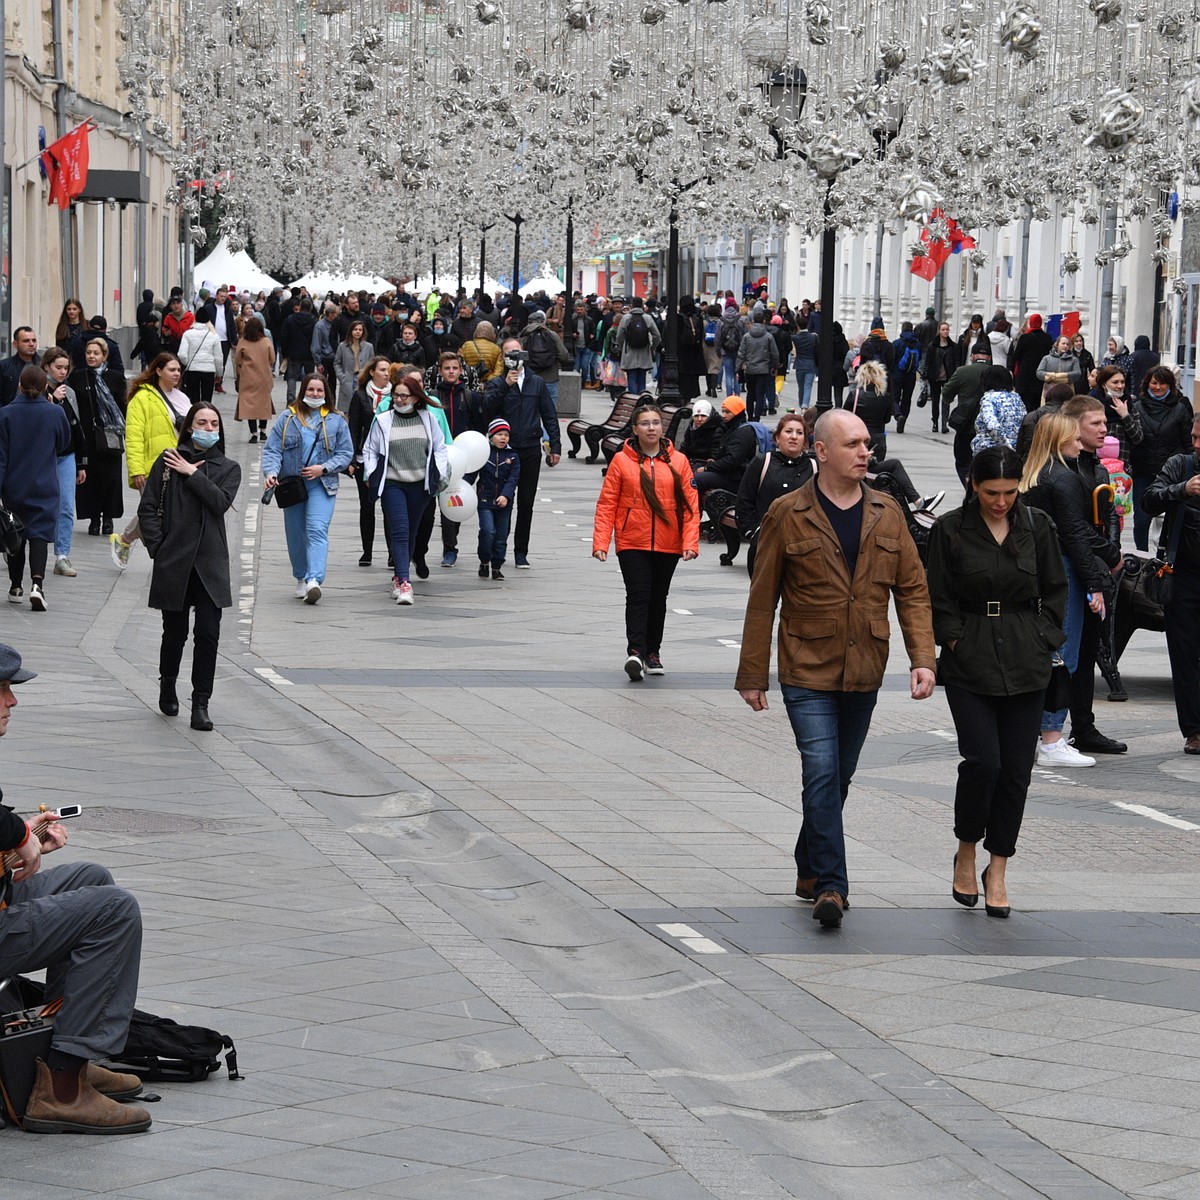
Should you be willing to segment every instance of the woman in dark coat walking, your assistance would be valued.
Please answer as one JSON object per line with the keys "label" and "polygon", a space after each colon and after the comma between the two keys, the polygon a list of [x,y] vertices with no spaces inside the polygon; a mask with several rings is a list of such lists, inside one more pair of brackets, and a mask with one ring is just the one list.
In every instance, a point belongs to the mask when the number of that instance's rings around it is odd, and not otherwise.
{"label": "woman in dark coat walking", "polygon": [[171,717],[179,712],[176,683],[188,631],[190,610],[195,610],[194,648],[192,671],[191,728],[206,732],[214,728],[207,709],[214,682],[222,610],[232,605],[229,554],[223,515],[232,505],[241,483],[241,467],[225,456],[221,418],[213,407],[196,403],[185,416],[177,448],[164,450],[152,467],[137,510],[142,539],[154,563],[148,605],[162,611],[163,635],[160,652],[160,711]]}
{"label": "woman in dark coat walking", "polygon": [[87,519],[89,536],[110,535],[113,531],[113,521],[124,516],[123,496],[122,453],[124,448],[126,385],[124,373],[107,365],[108,347],[103,338],[91,339],[85,348],[85,366],[72,372],[67,381],[77,399],[79,421],[89,448],[87,479],[76,490],[76,511],[78,519]]}
{"label": "woman in dark coat walking", "polygon": [[704,320],[697,308],[695,298],[686,294],[680,301],[677,327],[678,383],[680,394],[686,403],[701,395],[700,379],[706,375],[707,369],[704,354]]}
{"label": "woman in dark coat walking", "polygon": [[31,581],[29,600],[33,611],[45,612],[48,606],[43,592],[49,544],[54,540],[60,507],[58,459],[73,452],[70,425],[61,407],[47,399],[47,375],[39,366],[26,366],[20,376],[18,393],[12,402],[0,410],[0,502],[25,525],[24,539],[8,560],[10,583],[8,598],[11,603],[21,603],[27,544]]}

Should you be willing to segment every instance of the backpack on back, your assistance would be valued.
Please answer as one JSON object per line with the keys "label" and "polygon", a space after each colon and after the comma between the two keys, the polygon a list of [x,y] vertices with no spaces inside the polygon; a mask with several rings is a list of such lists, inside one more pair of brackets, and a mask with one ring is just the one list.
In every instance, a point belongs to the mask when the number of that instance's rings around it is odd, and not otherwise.
{"label": "backpack on back", "polygon": [[538,328],[531,333],[528,341],[529,367],[535,372],[542,372],[550,369],[555,365],[557,358],[553,337],[549,331],[543,328]]}
{"label": "backpack on back", "polygon": [[894,368],[894,374],[906,375],[916,370],[919,352],[915,346],[907,344]]}
{"label": "backpack on back", "polygon": [[631,316],[625,333],[624,344],[634,349],[647,348],[650,343],[649,331],[644,316],[639,312],[634,311]]}
{"label": "backpack on back", "polygon": [[748,427],[754,431],[757,442],[757,452],[769,455],[774,448],[774,444],[771,431],[761,422],[747,422]]}
{"label": "backpack on back", "polygon": [[718,323],[716,319],[710,319],[705,322],[704,333],[704,343],[711,346],[715,344]]}
{"label": "backpack on back", "polygon": [[721,351],[725,354],[736,354],[742,338],[743,332],[739,321],[725,322],[725,327],[721,335]]}

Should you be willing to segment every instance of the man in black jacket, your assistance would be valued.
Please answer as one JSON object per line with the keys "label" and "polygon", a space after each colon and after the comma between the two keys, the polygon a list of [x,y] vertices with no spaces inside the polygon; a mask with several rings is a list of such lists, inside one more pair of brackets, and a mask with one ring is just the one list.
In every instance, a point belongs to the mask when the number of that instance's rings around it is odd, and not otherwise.
{"label": "man in black jacket", "polygon": [[37,335],[31,327],[23,325],[17,328],[13,335],[14,355],[0,362],[0,407],[7,406],[14,398],[18,390],[20,376],[25,367],[36,363],[37,353]]}
{"label": "man in black jacket", "polygon": [[1165,514],[1167,545],[1171,544],[1178,522],[1183,522],[1179,535],[1169,598],[1164,609],[1166,637],[1178,723],[1185,740],[1184,753],[1200,756],[1200,417],[1196,417],[1191,428],[1192,453],[1175,455],[1167,461],[1142,497],[1145,510],[1153,516]]}
{"label": "man in black jacket", "polygon": [[[1123,565],[1120,543],[1119,519],[1110,495],[1101,494],[1087,517],[1093,531],[1093,551],[1114,574],[1113,586],[1105,592],[1106,617],[1102,618],[1089,608],[1085,608],[1076,669],[1072,674],[1070,707],[1071,727],[1070,744],[1084,754],[1118,754],[1127,752],[1127,745],[1097,731],[1093,706],[1097,654],[1108,613],[1116,594],[1116,579]],[[1074,465],[1090,500],[1097,488],[1110,484],[1109,472],[1099,461],[1098,452],[1107,436],[1107,423],[1102,402],[1088,397],[1078,397],[1063,404],[1060,412],[1079,421],[1081,449]],[[1093,511],[1099,515],[1099,523],[1093,520]]]}
{"label": "man in black jacket", "polygon": [[[46,968],[45,1002],[61,999],[46,1062],[39,1061],[22,1124],[26,1132],[116,1134],[148,1130],[152,1119],[144,1109],[117,1102],[141,1093],[137,1077],[108,1071],[92,1061],[118,1055],[123,1050],[136,997],[142,933],[140,910],[133,895],[115,886],[107,869],[82,861],[42,872],[41,856],[66,844],[66,831],[51,812],[25,822],[6,806],[0,806],[0,851],[11,858],[13,873],[0,875],[0,980]],[[4,735],[17,700],[12,688],[35,677],[12,647],[0,644],[0,736]]]}
{"label": "man in black jacket", "polygon": [[531,523],[542,459],[542,434],[544,429],[550,444],[550,452],[546,460],[548,467],[555,467],[560,460],[561,444],[558,416],[545,382],[526,366],[525,352],[518,338],[508,338],[502,343],[506,372],[488,382],[484,400],[484,417],[488,420],[502,415],[511,427],[510,445],[520,458],[520,475],[516,499],[516,517],[514,537],[514,560],[516,568],[529,569],[528,553]]}
{"label": "man in black jacket", "polygon": [[287,401],[289,405],[294,401],[298,382],[307,374],[314,370],[314,360],[311,345],[316,321],[312,301],[307,295],[301,299],[298,310],[286,318],[282,328],[279,349],[280,356],[286,360]]}

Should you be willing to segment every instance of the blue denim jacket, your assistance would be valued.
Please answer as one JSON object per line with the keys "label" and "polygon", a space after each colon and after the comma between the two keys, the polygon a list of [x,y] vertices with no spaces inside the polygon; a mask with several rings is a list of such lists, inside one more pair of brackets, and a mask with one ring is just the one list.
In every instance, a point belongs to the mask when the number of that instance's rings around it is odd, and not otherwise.
{"label": "blue denim jacket", "polygon": [[[320,479],[328,494],[334,495],[338,492],[340,474],[352,460],[353,448],[347,421],[339,411],[328,411],[320,419],[320,427],[317,431],[317,444],[309,465],[324,465],[326,471]],[[262,452],[262,469],[264,476],[298,475],[305,464],[306,453],[303,448],[303,431],[296,415],[290,408],[285,410],[274,423]]]}

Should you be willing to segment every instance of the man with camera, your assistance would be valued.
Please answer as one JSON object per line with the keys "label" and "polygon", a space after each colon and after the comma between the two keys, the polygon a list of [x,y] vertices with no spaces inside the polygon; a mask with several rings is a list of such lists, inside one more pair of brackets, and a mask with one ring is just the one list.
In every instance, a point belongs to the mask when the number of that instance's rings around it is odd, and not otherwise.
{"label": "man with camera", "polygon": [[[114,1134],[148,1130],[152,1119],[144,1109],[117,1102],[140,1094],[141,1086],[136,1076],[111,1072],[92,1061],[118,1055],[124,1048],[137,991],[142,933],[140,910],[133,895],[115,886],[109,871],[93,863],[74,863],[41,872],[42,855],[63,847],[68,836],[55,813],[43,813],[27,822],[0,804],[0,845],[5,870],[0,878],[0,982],[27,971],[46,970],[45,1002],[61,999],[47,1061],[37,1061],[35,1081],[21,1126],[30,1132]],[[18,704],[12,687],[36,676],[22,667],[19,653],[0,643],[0,736],[5,735],[12,709]]]}
{"label": "man with camera", "polygon": [[505,339],[502,345],[505,373],[489,382],[484,396],[484,416],[487,421],[500,415],[509,423],[511,430],[510,445],[520,458],[520,476],[516,498],[516,517],[514,539],[514,562],[517,569],[529,569],[528,552],[531,523],[542,459],[542,436],[543,428],[551,446],[546,465],[553,467],[558,464],[561,452],[559,421],[553,401],[544,381],[531,370],[527,370],[528,355],[517,337]]}

